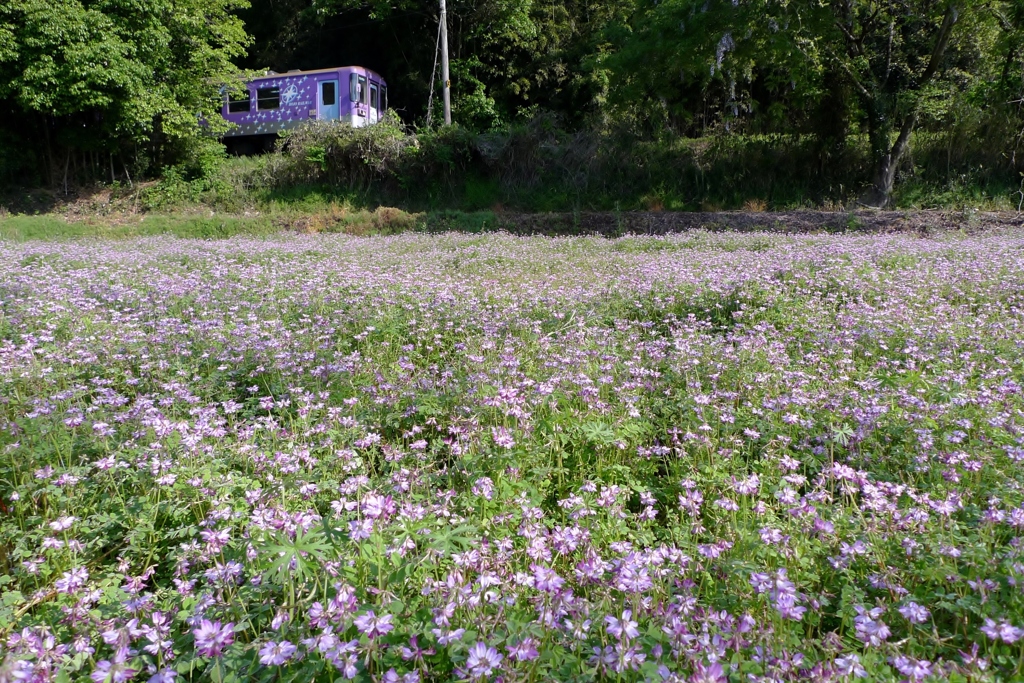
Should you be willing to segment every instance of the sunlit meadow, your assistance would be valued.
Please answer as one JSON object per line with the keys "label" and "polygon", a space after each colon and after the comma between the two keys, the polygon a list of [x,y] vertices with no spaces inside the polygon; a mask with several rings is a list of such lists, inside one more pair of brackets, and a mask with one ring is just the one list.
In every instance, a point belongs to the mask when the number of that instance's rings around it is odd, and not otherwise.
{"label": "sunlit meadow", "polygon": [[663,238],[573,239],[409,235],[396,237],[294,236],[197,242],[170,238],[0,244],[0,681],[553,681],[996,681],[1024,677],[1024,396],[1024,236],[1009,233],[924,239],[910,236],[801,236],[694,233]]}

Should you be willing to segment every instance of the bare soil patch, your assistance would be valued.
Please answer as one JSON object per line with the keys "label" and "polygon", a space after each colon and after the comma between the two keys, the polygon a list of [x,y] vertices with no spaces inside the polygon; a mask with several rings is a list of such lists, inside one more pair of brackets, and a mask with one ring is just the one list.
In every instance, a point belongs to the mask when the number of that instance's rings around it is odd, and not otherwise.
{"label": "bare soil patch", "polygon": [[1024,214],[1012,212],[948,211],[865,211],[848,212],[805,211],[775,212],[724,211],[720,212],[652,212],[504,213],[497,215],[498,228],[518,234],[548,234],[552,235],[595,234],[610,236],[626,234],[643,234],[654,235],[698,229],[712,230],[793,232],[905,232],[923,234],[952,230],[970,231],[997,228],[1024,227]]}

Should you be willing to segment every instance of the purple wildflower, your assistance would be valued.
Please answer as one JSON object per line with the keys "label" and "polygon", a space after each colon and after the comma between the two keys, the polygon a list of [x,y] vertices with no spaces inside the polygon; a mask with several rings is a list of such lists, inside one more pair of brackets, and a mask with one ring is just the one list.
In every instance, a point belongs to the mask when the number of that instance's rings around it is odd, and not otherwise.
{"label": "purple wildflower", "polygon": [[493,481],[488,477],[481,477],[475,481],[472,487],[472,493],[476,496],[481,497],[487,500],[492,500],[494,489]]}
{"label": "purple wildflower", "polygon": [[539,657],[536,638],[527,637],[515,645],[507,647],[510,659],[517,661],[531,661]]}
{"label": "purple wildflower", "polygon": [[721,663],[715,662],[706,666],[699,662],[695,664],[694,673],[687,679],[687,683],[728,683],[728,677],[725,673]]}
{"label": "purple wildflower", "polygon": [[899,608],[899,613],[912,623],[919,624],[923,623],[928,620],[930,613],[928,609],[915,602],[912,601]]}
{"label": "purple wildflower", "polygon": [[609,615],[605,617],[606,627],[607,632],[615,638],[628,640],[639,636],[638,626],[637,622],[632,620],[632,610],[625,610],[621,616],[621,620]]}
{"label": "purple wildflower", "polygon": [[200,655],[206,657],[217,657],[221,655],[224,649],[233,642],[234,634],[234,624],[229,622],[222,625],[220,621],[211,622],[204,618],[196,629],[192,630],[195,641],[195,647]]}
{"label": "purple wildflower", "polygon": [[393,619],[393,615],[387,614],[379,617],[371,610],[355,618],[354,622],[358,630],[369,638],[374,639],[391,631],[394,627],[391,623]]}
{"label": "purple wildflower", "polygon": [[100,660],[96,665],[94,671],[90,674],[90,678],[96,683],[124,683],[130,680],[137,674],[137,670],[126,667],[124,664],[112,663],[107,660]]}
{"label": "purple wildflower", "polygon": [[1004,619],[997,623],[993,619],[986,618],[981,630],[988,638],[995,640],[1001,640],[1006,643],[1011,644],[1024,637],[1024,629],[1019,628],[1012,625]]}
{"label": "purple wildflower", "polygon": [[492,434],[495,444],[506,449],[510,449],[515,445],[515,441],[511,436],[509,430],[503,427],[494,427],[492,430]]}
{"label": "purple wildflower", "polygon": [[68,572],[64,572],[62,578],[55,581],[55,588],[59,593],[74,594],[84,587],[89,578],[89,574],[86,568],[82,567],[77,567]]}
{"label": "purple wildflower", "polygon": [[839,674],[843,676],[866,677],[867,673],[861,664],[858,655],[851,653],[836,658],[835,663],[836,669]]}
{"label": "purple wildflower", "polygon": [[259,659],[260,663],[266,666],[279,666],[288,662],[297,651],[297,647],[286,639],[278,643],[273,641],[265,643],[261,648],[259,652]]}
{"label": "purple wildflower", "polygon": [[495,649],[482,642],[478,642],[470,648],[466,664],[468,676],[474,680],[485,678],[491,675],[492,671],[499,666],[504,657]]}
{"label": "purple wildflower", "polygon": [[863,642],[874,647],[880,646],[892,634],[887,626],[880,618],[884,613],[884,609],[879,607],[868,609],[855,605],[857,615],[854,619],[855,633],[856,637]]}

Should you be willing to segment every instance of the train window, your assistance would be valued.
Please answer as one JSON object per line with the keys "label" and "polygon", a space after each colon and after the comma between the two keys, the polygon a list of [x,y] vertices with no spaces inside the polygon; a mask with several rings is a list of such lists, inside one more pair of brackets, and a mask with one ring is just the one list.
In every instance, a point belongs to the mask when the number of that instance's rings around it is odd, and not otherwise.
{"label": "train window", "polygon": [[228,113],[238,113],[249,112],[251,109],[251,97],[249,92],[247,89],[244,95],[239,94],[237,95],[228,94],[227,105],[227,109]]}
{"label": "train window", "polygon": [[354,73],[350,75],[350,100],[354,103],[359,103],[366,104],[367,99],[366,86],[366,77]]}
{"label": "train window", "polygon": [[335,90],[336,86],[334,81],[329,81],[321,83],[322,101],[322,106],[333,106],[336,102],[336,92]]}
{"label": "train window", "polygon": [[370,85],[369,92],[370,100],[369,105],[371,109],[378,110],[378,89],[376,84],[372,83]]}
{"label": "train window", "polygon": [[260,110],[280,109],[280,88],[276,86],[264,88],[257,88],[257,109]]}
{"label": "train window", "polygon": [[386,110],[388,107],[387,90],[387,86],[382,84],[380,87],[380,107],[382,111]]}

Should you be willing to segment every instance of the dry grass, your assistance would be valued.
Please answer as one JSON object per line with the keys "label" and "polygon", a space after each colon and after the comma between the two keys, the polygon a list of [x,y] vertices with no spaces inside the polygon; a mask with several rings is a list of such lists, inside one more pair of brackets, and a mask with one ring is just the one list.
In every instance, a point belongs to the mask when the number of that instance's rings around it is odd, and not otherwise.
{"label": "dry grass", "polygon": [[642,204],[647,211],[656,212],[664,211],[664,198],[660,195],[646,195],[641,198]]}
{"label": "dry grass", "polygon": [[363,210],[354,210],[336,203],[332,203],[323,209],[307,215],[287,216],[281,217],[274,222],[281,228],[307,234],[330,233],[341,233],[360,236],[370,235],[393,234],[415,230],[421,219],[423,214],[410,213],[394,207],[379,207],[373,211]]}

